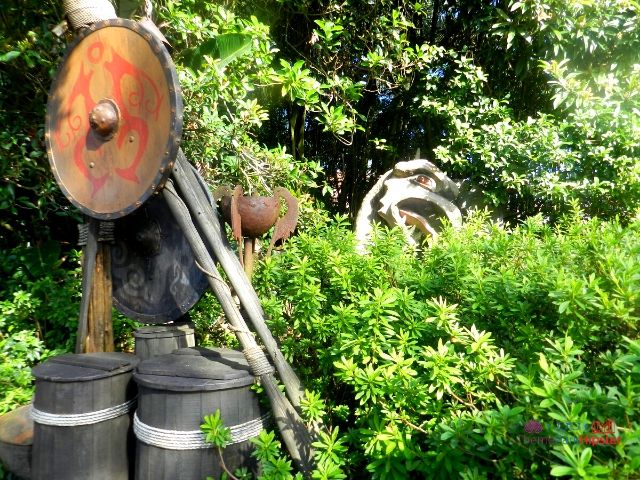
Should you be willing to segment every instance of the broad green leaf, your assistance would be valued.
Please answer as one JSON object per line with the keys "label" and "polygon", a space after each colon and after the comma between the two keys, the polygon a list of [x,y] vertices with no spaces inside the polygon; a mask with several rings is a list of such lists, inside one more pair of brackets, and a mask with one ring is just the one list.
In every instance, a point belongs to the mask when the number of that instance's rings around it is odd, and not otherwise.
{"label": "broad green leaf", "polygon": [[220,61],[216,62],[216,69],[222,73],[226,66],[235,60],[250,52],[252,48],[252,40],[250,36],[237,33],[230,33],[220,35],[214,38],[207,39],[198,46],[185,52],[185,65],[195,71],[202,70],[205,56],[209,56]]}
{"label": "broad green leaf", "polygon": [[551,475],[556,477],[572,475],[575,471],[572,467],[564,466],[554,466],[551,471]]}
{"label": "broad green leaf", "polygon": [[580,460],[583,466],[586,466],[589,462],[590,461],[592,456],[592,449],[587,447],[582,451],[580,456]]}
{"label": "broad green leaf", "polygon": [[218,44],[218,51],[220,62],[217,67],[221,71],[231,62],[250,52],[252,48],[252,39],[248,35],[233,33],[229,33],[216,37]]}
{"label": "broad green leaf", "polygon": [[0,63],[7,63],[21,55],[21,51],[17,51],[13,50],[15,51],[10,51],[2,55],[0,55]]}
{"label": "broad green leaf", "polygon": [[547,373],[549,372],[549,366],[545,357],[543,354],[540,354],[539,360],[539,364],[543,371]]}

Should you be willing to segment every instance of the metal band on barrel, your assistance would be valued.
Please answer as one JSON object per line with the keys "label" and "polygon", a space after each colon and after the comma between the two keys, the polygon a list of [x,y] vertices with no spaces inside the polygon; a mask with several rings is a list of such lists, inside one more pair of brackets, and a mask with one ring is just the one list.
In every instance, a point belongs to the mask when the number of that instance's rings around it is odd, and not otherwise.
{"label": "metal band on barrel", "polygon": [[72,414],[55,414],[39,410],[31,405],[31,416],[34,422],[45,425],[56,426],[64,426],[68,427],[93,424],[116,418],[129,413],[136,404],[137,398],[133,398],[125,403],[97,411],[84,413]]}
{"label": "metal band on barrel", "polygon": [[[133,426],[136,437],[141,441],[149,445],[161,448],[173,450],[186,450],[205,449],[213,447],[210,443],[205,442],[205,436],[202,431],[198,430],[183,431],[179,430],[168,430],[150,426],[142,422],[135,412]],[[256,419],[234,426],[228,427],[231,431],[231,445],[243,442],[259,435],[260,431],[266,427],[270,414],[268,413]]]}

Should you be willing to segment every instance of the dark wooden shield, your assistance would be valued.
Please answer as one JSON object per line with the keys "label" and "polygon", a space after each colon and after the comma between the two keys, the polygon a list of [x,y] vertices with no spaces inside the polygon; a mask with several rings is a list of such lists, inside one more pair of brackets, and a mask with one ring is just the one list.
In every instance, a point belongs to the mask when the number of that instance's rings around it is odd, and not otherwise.
{"label": "dark wooden shield", "polygon": [[116,242],[112,248],[112,277],[114,306],[122,313],[128,317],[147,323],[164,323],[175,320],[187,312],[200,298],[208,284],[205,276],[196,266],[192,251],[189,245],[162,196],[158,196],[131,214],[116,221]]}
{"label": "dark wooden shield", "polygon": [[165,47],[157,37],[136,22],[122,19],[115,19],[96,23],[84,30],[69,48],[52,85],[47,106],[45,138],[51,167],[59,186],[71,202],[89,216],[100,219],[121,218],[139,207],[154,193],[161,189],[170,173],[182,133],[182,99],[175,68]]}

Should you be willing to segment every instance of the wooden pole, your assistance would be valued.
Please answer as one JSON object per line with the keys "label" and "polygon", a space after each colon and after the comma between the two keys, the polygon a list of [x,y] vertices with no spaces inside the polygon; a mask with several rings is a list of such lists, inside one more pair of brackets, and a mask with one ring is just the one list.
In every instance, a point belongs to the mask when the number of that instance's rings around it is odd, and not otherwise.
{"label": "wooden pole", "polygon": [[75,352],[80,353],[86,352],[86,348],[88,336],[89,312],[92,286],[96,260],[98,244],[98,221],[94,219],[89,219],[86,225],[87,231],[86,243],[83,248],[82,261],[82,284],[81,282],[82,294],[78,323],[78,327]]}
{"label": "wooden pole", "polygon": [[[176,191],[173,182],[169,179],[162,192],[163,196],[192,248],[196,260],[207,276],[210,287],[216,296],[246,355],[248,351],[255,350],[258,346],[253,336],[240,312],[229,287],[221,277],[214,262],[196,228],[191,217],[189,210]],[[287,398],[283,396],[272,373],[265,373],[253,372],[259,375],[260,380],[269,398],[273,414],[286,446],[299,470],[308,477],[313,468],[313,456],[311,448],[311,437],[302,420]]]}
{"label": "wooden pole", "polygon": [[254,264],[255,243],[255,239],[251,238],[244,238],[244,270],[247,277],[251,282],[253,272]]}
{"label": "wooden pole", "polygon": [[86,244],[83,249],[82,270],[82,298],[80,306],[78,329],[75,353],[114,351],[114,344],[111,312],[112,308],[112,291],[110,246],[100,239],[100,221],[90,217],[87,224],[87,235]]}
{"label": "wooden pole", "polygon": [[85,352],[110,352],[114,351],[114,344],[112,320],[112,289],[111,266],[111,252],[109,244],[99,241],[97,252],[90,299],[88,323],[88,334]]}
{"label": "wooden pole", "polygon": [[304,395],[304,390],[298,377],[284,357],[265,322],[265,316],[256,293],[244,272],[237,257],[223,234],[217,211],[213,209],[195,174],[194,170],[180,148],[177,156],[173,172],[173,177],[191,214],[199,226],[206,242],[211,248],[215,257],[227,275],[253,327],[264,344],[269,355],[273,361],[281,380],[284,385],[289,399],[295,408],[299,410],[301,400]]}

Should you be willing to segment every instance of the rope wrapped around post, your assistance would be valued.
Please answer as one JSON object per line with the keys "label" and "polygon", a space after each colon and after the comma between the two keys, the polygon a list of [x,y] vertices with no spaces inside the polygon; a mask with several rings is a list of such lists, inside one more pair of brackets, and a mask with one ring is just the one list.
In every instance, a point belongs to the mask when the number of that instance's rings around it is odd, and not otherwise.
{"label": "rope wrapped around post", "polygon": [[248,362],[252,371],[255,376],[260,376],[266,374],[274,375],[275,371],[274,367],[271,365],[261,348],[257,347],[250,347],[243,350],[244,355]]}

